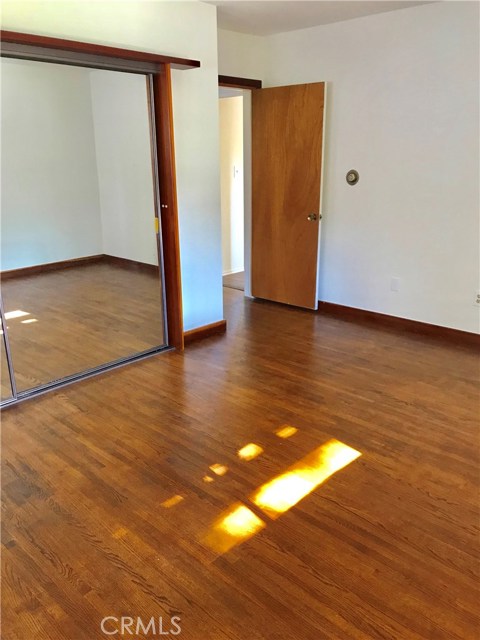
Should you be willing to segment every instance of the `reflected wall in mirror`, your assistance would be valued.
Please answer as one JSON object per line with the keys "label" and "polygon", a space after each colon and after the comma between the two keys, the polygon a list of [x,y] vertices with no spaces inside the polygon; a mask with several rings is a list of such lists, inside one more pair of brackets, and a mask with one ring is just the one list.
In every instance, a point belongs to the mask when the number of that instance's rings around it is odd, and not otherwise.
{"label": "reflected wall in mirror", "polygon": [[147,76],[143,75],[24,60],[1,59],[2,101],[1,123],[2,145],[1,248],[2,291],[9,330],[9,340],[18,392],[33,388],[165,345],[164,305],[155,216],[155,179],[152,165],[150,107]]}

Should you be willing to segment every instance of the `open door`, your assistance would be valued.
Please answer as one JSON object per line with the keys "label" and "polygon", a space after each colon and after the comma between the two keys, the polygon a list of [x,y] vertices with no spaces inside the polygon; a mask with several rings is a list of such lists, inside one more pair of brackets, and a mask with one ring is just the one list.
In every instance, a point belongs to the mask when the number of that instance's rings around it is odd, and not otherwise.
{"label": "open door", "polygon": [[262,89],[252,91],[252,296],[306,308],[317,309],[317,295],[318,252],[323,134],[325,83],[306,84]]}

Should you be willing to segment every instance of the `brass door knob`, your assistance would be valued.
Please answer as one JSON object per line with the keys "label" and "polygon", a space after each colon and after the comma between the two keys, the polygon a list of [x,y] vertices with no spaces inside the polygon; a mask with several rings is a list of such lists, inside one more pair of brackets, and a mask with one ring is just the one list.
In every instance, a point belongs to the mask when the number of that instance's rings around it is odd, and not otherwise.
{"label": "brass door knob", "polygon": [[316,213],[312,213],[308,215],[307,218],[308,221],[316,221],[320,219],[321,219],[321,215],[317,215]]}

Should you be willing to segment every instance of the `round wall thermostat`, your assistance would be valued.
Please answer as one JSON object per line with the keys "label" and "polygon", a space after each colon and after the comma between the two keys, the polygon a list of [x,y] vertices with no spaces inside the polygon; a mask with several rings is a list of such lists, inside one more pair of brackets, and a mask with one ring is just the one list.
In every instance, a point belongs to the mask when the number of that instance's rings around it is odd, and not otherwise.
{"label": "round wall thermostat", "polygon": [[350,170],[346,175],[346,180],[348,184],[352,186],[356,184],[359,180],[359,175],[357,171],[355,170]]}

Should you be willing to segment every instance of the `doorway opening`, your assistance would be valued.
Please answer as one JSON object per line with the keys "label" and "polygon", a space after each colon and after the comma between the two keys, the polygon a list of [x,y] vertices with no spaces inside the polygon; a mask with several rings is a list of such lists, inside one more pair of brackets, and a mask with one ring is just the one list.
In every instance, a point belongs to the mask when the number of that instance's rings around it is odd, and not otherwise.
{"label": "doorway opening", "polygon": [[224,285],[241,288],[241,266],[232,266],[232,247],[238,251],[241,207],[241,176],[237,166],[242,166],[240,136],[241,101],[237,103],[237,95],[243,97],[243,170],[244,288],[245,296],[316,310],[319,298],[319,272],[321,201],[324,141],[325,82],[270,87],[262,90],[261,82],[220,76],[221,124],[222,152],[222,217]]}
{"label": "doorway opening", "polygon": [[224,289],[244,291],[244,296],[251,297],[251,208],[252,198],[251,165],[251,114],[252,90],[262,88],[261,80],[233,77],[220,75],[219,80],[219,100],[220,122],[222,238],[222,272]]}
{"label": "doorway opening", "polygon": [[220,156],[221,201],[222,253],[222,269],[223,287],[245,291],[245,259],[244,222],[245,218],[244,203],[244,145],[243,124],[244,114],[243,103],[244,99],[242,90],[234,88],[219,87]]}

